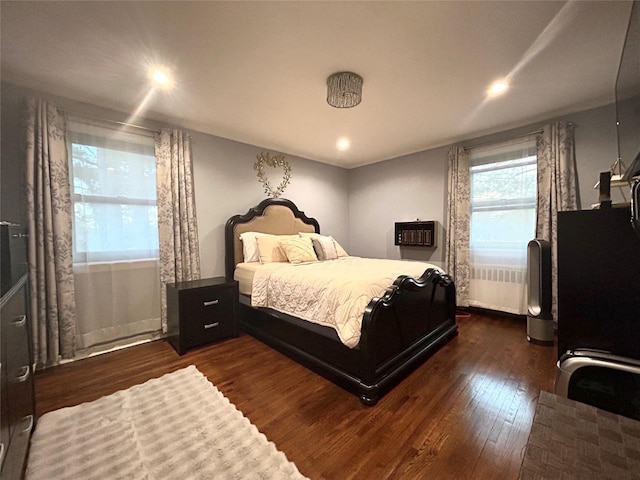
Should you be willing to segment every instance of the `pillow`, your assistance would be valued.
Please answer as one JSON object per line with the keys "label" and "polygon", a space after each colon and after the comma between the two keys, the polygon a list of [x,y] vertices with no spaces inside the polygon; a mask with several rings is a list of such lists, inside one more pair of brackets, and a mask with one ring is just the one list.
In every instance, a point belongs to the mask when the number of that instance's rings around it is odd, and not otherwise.
{"label": "pillow", "polygon": [[338,258],[343,257],[349,256],[348,254],[338,242],[332,237],[331,237],[334,243],[338,257]]}
{"label": "pillow", "polygon": [[341,257],[349,256],[347,252],[343,248],[333,237],[329,236],[322,235],[317,233],[299,232],[300,237],[309,237],[313,239],[317,239],[323,237],[330,238],[334,243],[338,258]]}
{"label": "pillow", "polygon": [[285,239],[280,242],[281,246],[285,253],[290,263],[313,262],[318,260],[318,259],[315,253],[311,238],[307,237],[296,237],[298,238]]}
{"label": "pillow", "polygon": [[297,234],[301,237],[316,238],[323,235],[318,233],[304,232],[300,232]]}
{"label": "pillow", "polygon": [[256,239],[260,236],[272,236],[269,234],[258,232],[245,232],[239,235],[243,245],[243,262],[259,262],[259,257],[257,243]]}
{"label": "pillow", "polygon": [[[338,255],[333,240],[329,237],[319,236],[312,239],[313,246],[317,254],[318,260],[330,260],[337,259]],[[301,237],[304,238],[310,238],[308,237]]]}
{"label": "pillow", "polygon": [[286,239],[299,238],[297,235],[265,235],[256,237],[258,249],[258,255],[260,263],[289,262],[286,255],[281,247],[281,241]]}

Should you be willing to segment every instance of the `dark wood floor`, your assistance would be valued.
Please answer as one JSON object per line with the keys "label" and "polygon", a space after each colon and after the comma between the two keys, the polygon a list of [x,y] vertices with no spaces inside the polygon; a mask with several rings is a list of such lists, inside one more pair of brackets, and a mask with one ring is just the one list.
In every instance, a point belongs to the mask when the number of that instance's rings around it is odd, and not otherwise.
{"label": "dark wood floor", "polygon": [[450,342],[373,407],[362,406],[357,398],[247,335],[191,351],[181,357],[163,340],[137,346],[49,369],[36,375],[36,394],[37,414],[96,399],[100,397],[193,364],[221,391],[309,478],[315,479],[517,479],[539,392],[553,389],[556,349],[527,343],[524,321],[474,314],[460,321],[460,335]]}

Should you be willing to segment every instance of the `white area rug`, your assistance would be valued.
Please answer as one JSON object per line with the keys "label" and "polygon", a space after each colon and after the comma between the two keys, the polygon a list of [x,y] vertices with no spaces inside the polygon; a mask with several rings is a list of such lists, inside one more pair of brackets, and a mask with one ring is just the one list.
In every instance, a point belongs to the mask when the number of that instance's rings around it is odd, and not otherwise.
{"label": "white area rug", "polygon": [[183,369],[91,402],[47,413],[39,419],[32,439],[26,477],[30,480],[79,479],[113,480],[118,479],[181,480],[206,479],[304,479],[295,466],[213,385],[193,365]]}

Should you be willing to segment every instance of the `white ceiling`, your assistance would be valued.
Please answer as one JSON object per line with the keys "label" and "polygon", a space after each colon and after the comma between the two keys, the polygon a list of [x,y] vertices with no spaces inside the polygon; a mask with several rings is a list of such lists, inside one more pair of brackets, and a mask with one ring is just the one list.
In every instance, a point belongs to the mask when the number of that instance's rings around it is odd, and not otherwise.
{"label": "white ceiling", "polygon": [[[613,102],[617,68],[631,5],[630,1],[509,1],[249,2],[37,2],[1,1],[1,80],[54,94],[150,118],[277,151],[348,168],[360,166]],[[364,77],[362,104],[352,109],[335,109],[326,104],[326,79],[332,72],[351,70]],[[178,83],[174,91],[149,94],[145,67],[154,62],[171,66]],[[513,87],[504,95],[488,102],[484,92],[493,80],[507,76]],[[336,140],[348,136],[352,147],[346,152],[337,151]]]}

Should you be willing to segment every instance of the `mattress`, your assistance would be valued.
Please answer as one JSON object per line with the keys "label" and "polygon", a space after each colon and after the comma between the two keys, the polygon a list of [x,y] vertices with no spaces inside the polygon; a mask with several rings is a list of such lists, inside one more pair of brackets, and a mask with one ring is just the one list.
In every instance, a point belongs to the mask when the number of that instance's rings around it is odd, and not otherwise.
{"label": "mattress", "polygon": [[266,264],[262,264],[258,262],[244,262],[236,265],[236,268],[234,274],[234,280],[239,281],[239,293],[245,295],[251,296],[252,292],[253,281],[255,274],[258,269],[277,269],[291,264],[288,263],[281,263],[279,262]]}

